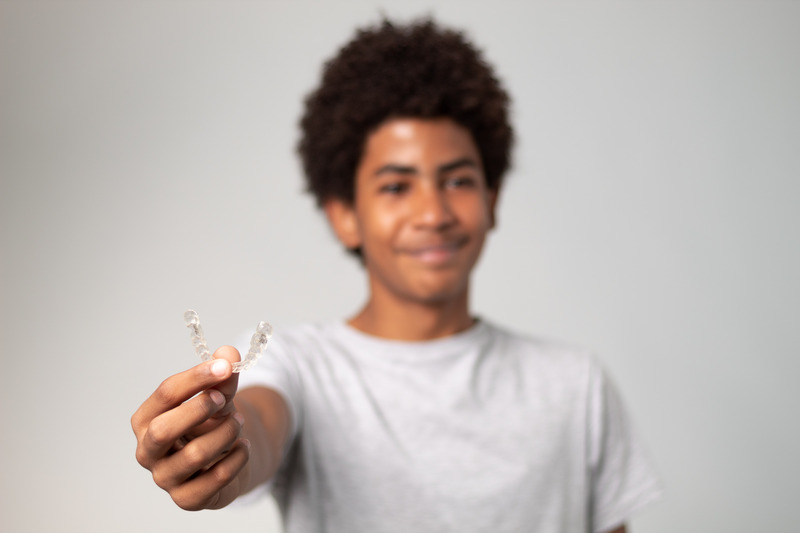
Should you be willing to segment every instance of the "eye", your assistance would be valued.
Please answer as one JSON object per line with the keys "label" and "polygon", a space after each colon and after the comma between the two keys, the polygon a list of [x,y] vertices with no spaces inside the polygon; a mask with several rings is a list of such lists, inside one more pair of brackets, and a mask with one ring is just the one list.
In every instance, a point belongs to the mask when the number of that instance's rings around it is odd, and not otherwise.
{"label": "eye", "polygon": [[403,193],[407,191],[409,187],[407,183],[403,182],[391,182],[383,185],[379,188],[379,192],[383,194],[398,195]]}
{"label": "eye", "polygon": [[458,176],[451,178],[447,179],[444,184],[446,188],[454,189],[463,188],[471,188],[476,186],[477,182],[476,178],[471,176]]}

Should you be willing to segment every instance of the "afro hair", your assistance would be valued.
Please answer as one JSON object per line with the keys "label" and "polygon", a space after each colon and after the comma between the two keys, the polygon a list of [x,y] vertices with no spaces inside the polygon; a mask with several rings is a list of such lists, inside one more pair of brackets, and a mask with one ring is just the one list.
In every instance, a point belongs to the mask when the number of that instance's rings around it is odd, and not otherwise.
{"label": "afro hair", "polygon": [[305,111],[300,121],[301,133],[298,149],[306,176],[307,189],[321,207],[327,200],[336,199],[352,204],[354,197],[354,179],[368,135],[389,118],[449,118],[469,130],[481,155],[488,188],[498,191],[504,174],[509,167],[513,133],[509,120],[509,97],[481,53],[458,31],[442,28],[431,20],[427,19],[405,25],[397,25],[387,20],[375,26],[362,29],[324,66],[320,86],[305,99]]}

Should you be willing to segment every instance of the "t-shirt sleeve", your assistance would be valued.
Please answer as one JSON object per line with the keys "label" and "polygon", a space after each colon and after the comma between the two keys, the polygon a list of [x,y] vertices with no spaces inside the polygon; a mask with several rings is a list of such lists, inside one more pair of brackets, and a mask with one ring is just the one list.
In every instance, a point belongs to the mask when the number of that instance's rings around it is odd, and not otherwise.
{"label": "t-shirt sleeve", "polygon": [[594,364],[590,373],[589,438],[589,469],[592,486],[591,510],[592,530],[597,533],[610,530],[624,523],[635,511],[660,497],[661,491],[659,479],[627,413],[617,389],[598,365]]}
{"label": "t-shirt sleeve", "polygon": [[[283,397],[289,410],[291,423],[290,439],[287,443],[287,448],[297,435],[302,427],[302,384],[295,359],[291,358],[292,348],[291,339],[282,337],[277,331],[269,341],[265,351],[257,362],[248,370],[239,375],[239,390],[247,387],[256,386],[267,387],[276,391]],[[241,346],[249,346],[249,340],[239,345]]]}
{"label": "t-shirt sleeve", "polygon": [[[299,376],[296,360],[291,357],[293,344],[291,340],[277,331],[269,341],[266,350],[253,367],[239,374],[239,390],[249,387],[260,386],[267,387],[279,393],[285,401],[289,410],[291,423],[290,437],[284,447],[284,460],[297,436],[301,432],[303,407],[302,383]],[[235,499],[235,506],[247,506],[253,504],[266,494],[280,492],[280,488],[276,478]],[[250,338],[250,335],[241,338],[237,345],[243,357],[246,353]],[[282,470],[275,476],[280,479]]]}

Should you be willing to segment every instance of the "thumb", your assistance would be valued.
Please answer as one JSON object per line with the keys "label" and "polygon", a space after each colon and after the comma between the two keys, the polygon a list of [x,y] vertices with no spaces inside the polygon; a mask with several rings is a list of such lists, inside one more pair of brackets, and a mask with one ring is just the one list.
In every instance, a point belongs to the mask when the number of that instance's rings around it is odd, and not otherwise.
{"label": "thumb", "polygon": [[236,393],[238,386],[238,380],[239,374],[232,372],[231,364],[242,360],[238,350],[231,346],[222,346],[215,351],[212,358],[225,360],[230,363],[227,369],[228,377],[213,388],[224,394],[226,402],[226,406],[217,414],[224,414],[233,408],[232,400]]}

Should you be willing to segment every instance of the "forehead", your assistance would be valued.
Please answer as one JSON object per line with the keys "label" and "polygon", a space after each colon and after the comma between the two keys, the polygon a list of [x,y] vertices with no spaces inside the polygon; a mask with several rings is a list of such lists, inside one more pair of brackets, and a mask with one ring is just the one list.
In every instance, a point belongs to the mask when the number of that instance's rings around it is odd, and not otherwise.
{"label": "forehead", "polygon": [[480,167],[479,152],[469,130],[447,118],[426,119],[414,118],[395,118],[384,122],[368,136],[357,174],[389,163],[424,168],[430,166],[440,166],[456,159],[471,158]]}

